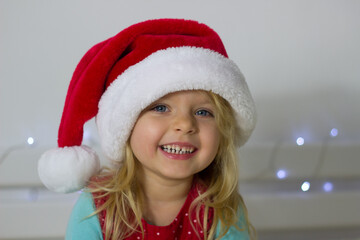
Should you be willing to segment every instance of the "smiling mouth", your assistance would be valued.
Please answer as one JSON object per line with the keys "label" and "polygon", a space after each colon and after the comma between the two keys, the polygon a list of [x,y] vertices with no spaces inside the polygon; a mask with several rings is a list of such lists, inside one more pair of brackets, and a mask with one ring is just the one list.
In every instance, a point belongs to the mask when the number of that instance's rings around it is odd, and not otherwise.
{"label": "smiling mouth", "polygon": [[178,145],[163,145],[159,147],[164,151],[168,153],[175,154],[183,155],[184,154],[190,154],[197,150],[196,149],[195,147],[186,146],[182,146],[182,147]]}

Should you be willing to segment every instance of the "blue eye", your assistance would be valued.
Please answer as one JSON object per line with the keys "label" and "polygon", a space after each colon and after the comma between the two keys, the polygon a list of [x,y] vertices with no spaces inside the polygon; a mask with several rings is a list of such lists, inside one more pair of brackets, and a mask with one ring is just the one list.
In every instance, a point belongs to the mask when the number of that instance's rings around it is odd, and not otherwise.
{"label": "blue eye", "polygon": [[204,116],[212,116],[214,115],[210,112],[206,110],[202,109],[203,110],[198,110],[195,114],[195,115]]}
{"label": "blue eye", "polygon": [[152,110],[153,110],[157,112],[164,112],[168,111],[168,108],[164,105],[159,105],[155,106]]}

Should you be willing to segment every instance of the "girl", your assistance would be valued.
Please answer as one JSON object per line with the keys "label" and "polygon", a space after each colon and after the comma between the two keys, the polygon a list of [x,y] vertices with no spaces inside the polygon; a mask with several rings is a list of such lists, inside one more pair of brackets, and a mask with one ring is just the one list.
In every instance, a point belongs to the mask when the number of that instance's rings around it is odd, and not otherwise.
{"label": "girl", "polygon": [[[255,107],[245,80],[237,66],[229,59],[219,36],[207,26],[191,20],[162,19],[147,21],[133,25],[111,38],[96,45],[88,51],[77,66],[70,84],[59,131],[58,148],[44,153],[39,161],[39,176],[49,189],[60,192],[72,192],[87,186],[74,207],[67,229],[66,239],[250,239],[252,232],[244,203],[238,192],[238,175],[236,149],[247,141],[255,125]],[[99,172],[98,156],[89,147],[81,146],[83,124],[95,115],[102,147],[106,156],[113,162],[112,166]]]}

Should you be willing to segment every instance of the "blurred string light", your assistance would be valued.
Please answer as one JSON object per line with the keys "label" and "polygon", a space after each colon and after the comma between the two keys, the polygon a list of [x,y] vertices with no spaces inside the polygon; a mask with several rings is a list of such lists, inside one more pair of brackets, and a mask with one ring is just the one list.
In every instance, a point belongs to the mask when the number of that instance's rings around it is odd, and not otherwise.
{"label": "blurred string light", "polygon": [[[20,144],[18,144],[10,146],[3,151],[0,155],[0,164],[2,164],[11,153],[17,151],[24,149],[28,147],[34,147],[36,144],[35,138],[31,136],[29,136],[26,140],[26,141]],[[87,130],[85,130],[84,133],[84,141],[86,141],[90,146],[99,144],[92,138],[91,132]]]}
{"label": "blurred string light", "polygon": [[30,137],[27,139],[27,143],[30,145],[33,145],[34,143],[34,138]]}
{"label": "blurred string light", "polygon": [[27,148],[28,147],[30,146],[31,147],[34,145],[35,141],[33,137],[28,137],[26,141],[26,143],[19,144],[11,146],[6,149],[5,150],[0,156],[0,163],[1,165],[12,152]]}
{"label": "blurred string light", "polygon": [[39,196],[39,192],[38,188],[30,188],[27,195],[26,199],[30,202],[34,202],[38,200]]}
{"label": "blurred string light", "polygon": [[[274,175],[277,179],[282,180],[291,177],[288,169],[282,168],[277,167],[276,164],[277,156],[283,142],[279,141],[274,146],[271,152],[267,167],[258,174],[250,179],[254,180],[258,180],[262,178],[267,176],[271,171]],[[327,149],[328,142],[330,139],[338,134],[338,130],[336,128],[332,128],[329,132],[329,134],[325,137],[323,142],[323,146],[319,155],[319,160],[317,164],[314,172],[311,176],[311,179],[309,180],[302,182],[299,190],[303,192],[309,192],[311,185],[310,180],[317,180],[319,172],[323,165],[325,158],[325,153]],[[320,186],[322,187],[321,190],[327,192],[331,192],[333,189],[333,184],[330,182],[323,182]],[[296,139],[296,145],[301,146],[305,144],[305,140],[303,136],[299,136]]]}
{"label": "blurred string light", "polygon": [[298,146],[302,146],[305,142],[304,138],[302,137],[298,137],[296,141],[296,142]]}
{"label": "blurred string light", "polygon": [[333,188],[333,184],[330,182],[325,182],[323,185],[323,190],[326,192],[332,192]]}
{"label": "blurred string light", "polygon": [[287,171],[283,169],[279,169],[276,174],[278,179],[285,179],[287,176]]}
{"label": "blurred string light", "polygon": [[338,135],[338,129],[337,128],[333,128],[332,130],[331,128],[330,135],[330,136],[334,138],[335,137]]}
{"label": "blurred string light", "polygon": [[[320,170],[323,166],[325,159],[325,153],[327,150],[328,145],[329,137],[328,137],[324,139],[324,140],[319,157],[319,160],[314,173],[312,177],[316,179],[320,171]],[[328,181],[324,183],[323,183],[322,187],[323,191],[328,192],[332,192],[333,190],[333,183]],[[301,189],[303,192],[307,192],[310,188],[311,185],[309,181],[302,182]],[[332,128],[329,134],[331,138],[335,138],[338,134],[338,129],[336,128]],[[305,143],[304,138],[300,137],[298,137],[296,141],[297,145],[301,146]]]}
{"label": "blurred string light", "polygon": [[304,192],[307,192],[310,188],[310,182],[306,181],[304,182],[303,182],[301,186],[301,190]]}

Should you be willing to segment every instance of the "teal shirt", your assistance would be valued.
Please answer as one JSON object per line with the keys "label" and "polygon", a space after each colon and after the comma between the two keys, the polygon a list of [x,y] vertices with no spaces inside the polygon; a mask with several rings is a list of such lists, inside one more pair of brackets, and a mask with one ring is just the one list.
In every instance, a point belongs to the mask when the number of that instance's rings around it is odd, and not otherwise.
{"label": "teal shirt", "polygon": [[[97,214],[89,218],[86,217],[90,215],[95,211],[95,207],[91,193],[84,192],[80,196],[74,207],[69,220],[66,233],[65,240],[103,240],[103,238],[99,220]],[[245,219],[242,213],[239,218],[237,225],[242,229],[246,229],[243,231],[238,231],[236,227],[231,227],[224,237],[220,238],[223,240],[249,240],[250,238],[245,223]],[[220,230],[220,224],[218,224],[217,229],[216,236],[219,236]]]}

